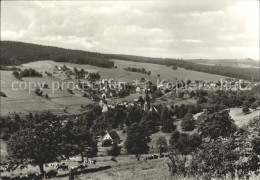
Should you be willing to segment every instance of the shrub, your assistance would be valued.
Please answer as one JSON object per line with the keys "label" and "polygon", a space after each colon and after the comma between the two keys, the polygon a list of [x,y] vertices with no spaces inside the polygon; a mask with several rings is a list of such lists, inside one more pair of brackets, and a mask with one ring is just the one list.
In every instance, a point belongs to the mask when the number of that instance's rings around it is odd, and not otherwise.
{"label": "shrub", "polygon": [[3,97],[7,97],[7,95],[5,93],[1,92],[0,91],[0,96]]}
{"label": "shrub", "polygon": [[70,89],[68,89],[68,91],[70,94],[74,94],[72,90]]}
{"label": "shrub", "polygon": [[38,88],[35,90],[35,92],[38,96],[42,96],[43,92]]}
{"label": "shrub", "polygon": [[102,147],[107,147],[111,146],[112,142],[110,139],[105,139],[102,143]]}
{"label": "shrub", "polygon": [[15,70],[14,70],[12,74],[15,78],[18,78],[19,76],[19,72]]}
{"label": "shrub", "polygon": [[173,70],[177,70],[179,68],[177,66],[173,66],[172,68]]}
{"label": "shrub", "polygon": [[242,109],[242,111],[244,114],[248,114],[250,111],[248,107],[246,106],[245,105]]}

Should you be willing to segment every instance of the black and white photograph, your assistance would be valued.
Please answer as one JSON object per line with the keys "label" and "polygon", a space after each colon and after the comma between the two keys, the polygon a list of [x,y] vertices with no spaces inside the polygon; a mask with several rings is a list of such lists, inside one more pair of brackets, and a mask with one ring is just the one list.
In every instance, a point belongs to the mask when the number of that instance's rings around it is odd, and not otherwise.
{"label": "black and white photograph", "polygon": [[260,89],[259,38],[260,0],[76,0],[1,0],[0,91],[0,180],[187,180],[260,180]]}

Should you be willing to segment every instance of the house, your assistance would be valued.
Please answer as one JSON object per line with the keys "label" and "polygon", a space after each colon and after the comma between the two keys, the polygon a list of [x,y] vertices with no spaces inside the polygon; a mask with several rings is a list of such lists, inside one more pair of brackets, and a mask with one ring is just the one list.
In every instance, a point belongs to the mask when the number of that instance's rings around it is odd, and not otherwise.
{"label": "house", "polygon": [[138,86],[136,89],[136,92],[140,92],[141,90],[140,86],[139,88]]}
{"label": "house", "polygon": [[116,131],[111,131],[109,132],[104,136],[103,141],[108,139],[112,141],[113,142],[120,143],[120,138]]}

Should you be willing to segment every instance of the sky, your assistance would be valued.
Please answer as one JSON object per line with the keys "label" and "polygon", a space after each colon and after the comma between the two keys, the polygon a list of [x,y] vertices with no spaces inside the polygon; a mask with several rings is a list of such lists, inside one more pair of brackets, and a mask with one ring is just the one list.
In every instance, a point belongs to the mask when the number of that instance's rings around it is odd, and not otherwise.
{"label": "sky", "polygon": [[191,59],[202,58],[218,59],[223,58],[250,58],[259,59],[259,1],[255,0],[207,0],[141,1],[108,1],[1,1],[1,40],[7,40],[18,41],[48,45],[72,49],[77,49],[105,53],[138,55],[154,57]]}

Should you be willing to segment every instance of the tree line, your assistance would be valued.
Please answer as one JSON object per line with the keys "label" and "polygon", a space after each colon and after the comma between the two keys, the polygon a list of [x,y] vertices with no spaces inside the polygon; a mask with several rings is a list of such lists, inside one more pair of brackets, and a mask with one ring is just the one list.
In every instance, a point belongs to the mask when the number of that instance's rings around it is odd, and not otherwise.
{"label": "tree line", "polygon": [[140,68],[128,67],[123,69],[125,70],[133,72],[136,72],[144,74],[151,75],[151,71],[148,71],[144,68]]}
{"label": "tree line", "polygon": [[58,62],[67,62],[79,64],[88,64],[100,67],[109,68],[114,67],[114,61],[109,61],[107,57],[99,53],[85,51],[60,48],[50,46],[46,46],[34,44],[18,42],[10,41],[1,41],[1,65],[9,66],[10,65],[19,65],[25,63],[32,62],[40,60],[52,60]]}

